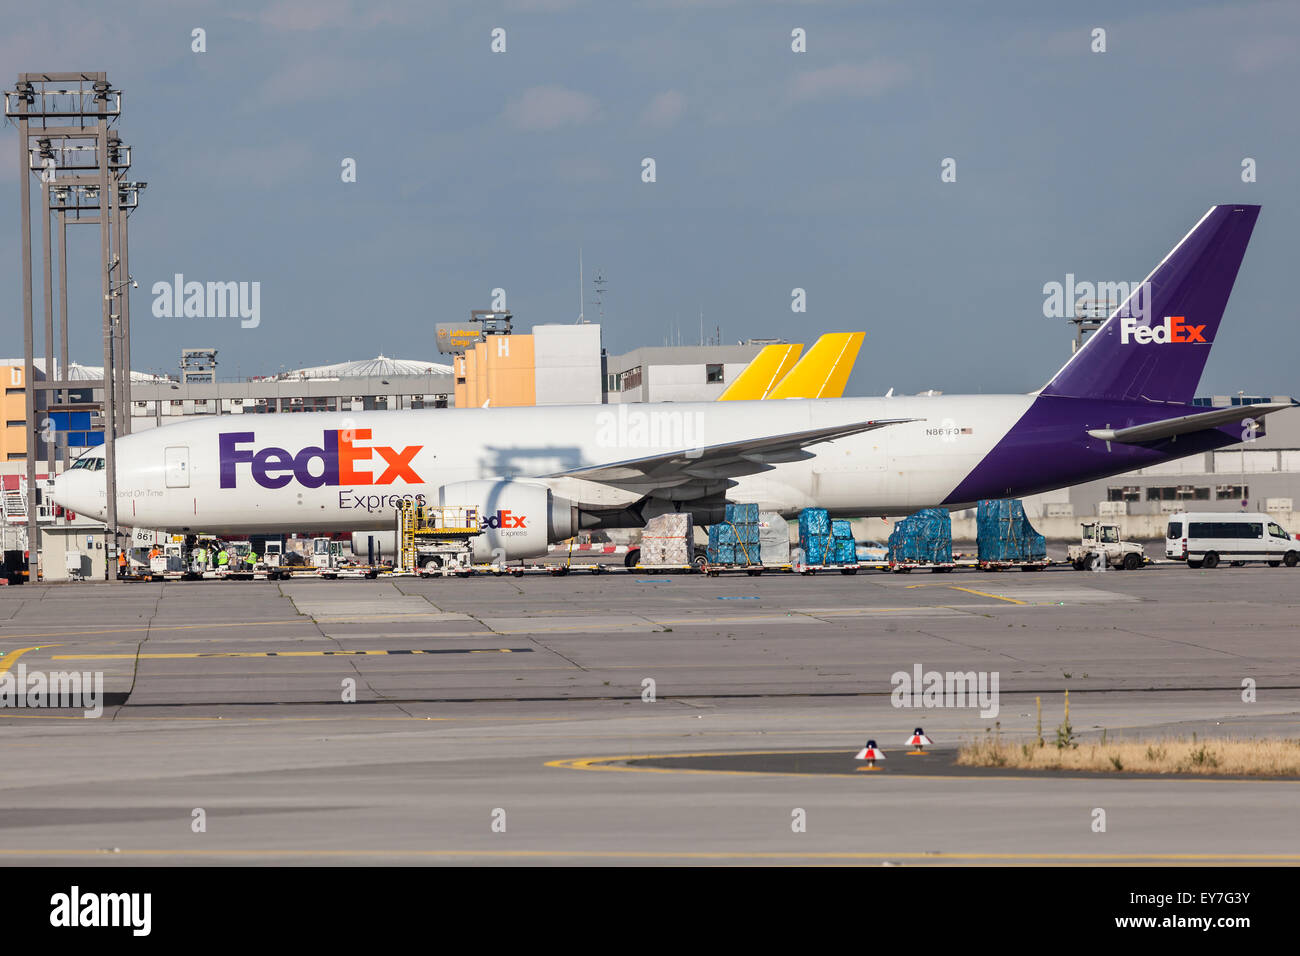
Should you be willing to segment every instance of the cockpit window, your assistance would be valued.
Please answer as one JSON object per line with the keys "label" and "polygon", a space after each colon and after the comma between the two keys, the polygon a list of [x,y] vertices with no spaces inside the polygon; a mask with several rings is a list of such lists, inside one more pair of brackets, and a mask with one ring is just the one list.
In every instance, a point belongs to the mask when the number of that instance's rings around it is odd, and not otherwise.
{"label": "cockpit window", "polygon": [[72,463],[70,470],[83,469],[95,471],[103,470],[105,466],[105,459],[102,457],[91,457],[88,456],[79,458]]}

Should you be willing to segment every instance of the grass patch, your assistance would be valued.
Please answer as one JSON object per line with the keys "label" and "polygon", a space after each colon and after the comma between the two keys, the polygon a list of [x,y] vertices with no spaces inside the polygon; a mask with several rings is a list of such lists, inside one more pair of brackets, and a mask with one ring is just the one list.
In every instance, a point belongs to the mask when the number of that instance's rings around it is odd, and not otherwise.
{"label": "grass patch", "polygon": [[989,737],[961,745],[956,761],[958,765],[1035,770],[1074,770],[1117,773],[1276,776],[1300,776],[1300,739],[1162,739],[1156,742],[1114,740],[1057,747],[1003,741]]}

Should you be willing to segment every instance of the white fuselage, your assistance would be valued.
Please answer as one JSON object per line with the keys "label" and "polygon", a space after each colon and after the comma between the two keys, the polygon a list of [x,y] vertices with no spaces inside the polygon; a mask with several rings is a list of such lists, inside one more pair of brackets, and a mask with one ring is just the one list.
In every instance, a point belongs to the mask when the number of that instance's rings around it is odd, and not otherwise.
{"label": "white fuselage", "polygon": [[[841,424],[884,419],[918,419],[810,446],[813,457],[737,478],[725,498],[792,516],[804,507],[823,507],[840,516],[897,515],[942,503],[1030,406],[1033,397],[1012,395],[609,405],[225,416],[167,426],[118,440],[118,522],[122,526],[196,532],[333,531],[393,528],[397,500],[406,495],[436,505],[442,485],[475,479],[510,478],[542,482],[576,505],[591,510],[624,508],[641,495],[590,481],[545,476],[664,453]],[[103,472],[72,470],[61,479],[57,499],[76,510],[104,517]],[[330,441],[338,442],[340,466],[332,471]],[[227,447],[223,488],[221,435]],[[672,489],[657,491],[659,498],[674,500]]]}

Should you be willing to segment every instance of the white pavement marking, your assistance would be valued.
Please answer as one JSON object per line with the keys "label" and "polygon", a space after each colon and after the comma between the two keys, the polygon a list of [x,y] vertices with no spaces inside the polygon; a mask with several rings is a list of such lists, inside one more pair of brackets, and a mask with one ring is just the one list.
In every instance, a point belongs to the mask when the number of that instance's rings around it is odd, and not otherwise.
{"label": "white pavement marking", "polygon": [[304,584],[284,584],[282,590],[300,612],[320,621],[339,623],[350,621],[398,620],[416,617],[425,621],[472,621],[469,615],[442,611],[421,596],[403,594],[393,585],[385,582],[361,592]]}
{"label": "white pavement marking", "polygon": [[495,632],[503,634],[521,633],[597,631],[606,632],[653,632],[661,630],[662,626],[646,618],[634,615],[601,615],[595,616],[499,617],[479,619],[481,623]]}

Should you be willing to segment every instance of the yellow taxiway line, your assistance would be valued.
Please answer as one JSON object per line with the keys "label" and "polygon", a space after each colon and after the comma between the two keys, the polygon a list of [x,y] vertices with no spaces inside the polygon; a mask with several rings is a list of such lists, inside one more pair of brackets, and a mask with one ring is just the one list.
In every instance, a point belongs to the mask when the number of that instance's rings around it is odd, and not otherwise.
{"label": "yellow taxiway line", "polygon": [[915,584],[906,586],[910,589],[928,587],[946,587],[953,590],[957,590],[976,595],[987,597],[1017,605],[1026,605],[1031,602],[1016,599],[993,593],[970,588],[952,585],[928,584]]}
{"label": "yellow taxiway line", "polygon": [[39,650],[45,647],[51,647],[62,646],[57,644],[50,645],[42,645],[11,650],[4,654],[0,659],[0,674],[6,673],[17,660],[21,656],[33,650]]}

